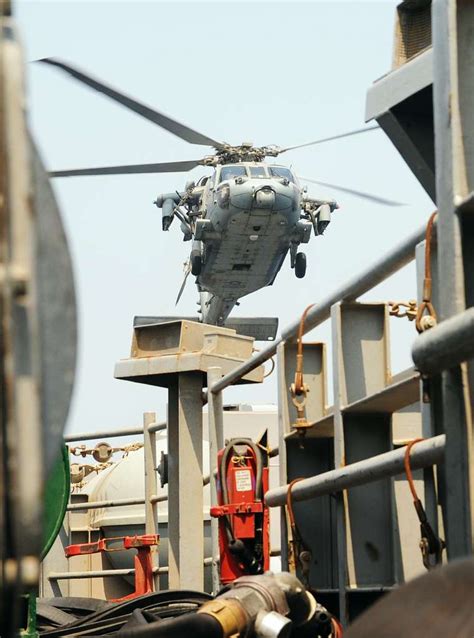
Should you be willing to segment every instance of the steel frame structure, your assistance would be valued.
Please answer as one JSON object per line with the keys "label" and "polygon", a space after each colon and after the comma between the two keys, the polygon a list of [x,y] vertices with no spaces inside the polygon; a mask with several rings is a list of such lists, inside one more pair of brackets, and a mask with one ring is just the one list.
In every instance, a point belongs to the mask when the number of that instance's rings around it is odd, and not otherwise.
{"label": "steel frame structure", "polygon": [[[319,590],[337,592],[340,615],[345,622],[383,591],[404,580],[400,526],[397,518],[400,496],[391,477],[400,472],[400,451],[390,451],[393,446],[392,427],[396,413],[409,408],[424,391],[418,377],[413,371],[392,379],[387,355],[388,331],[387,306],[353,302],[416,256],[419,274],[424,270],[423,228],[382,259],[308,311],[304,334],[330,317],[332,326],[334,406],[328,409],[325,403],[325,345],[307,344],[304,361],[310,360],[312,429],[302,449],[289,430],[294,417],[287,392],[295,369],[291,365],[299,319],[290,325],[274,343],[209,386],[209,418],[216,427],[223,390],[276,353],[279,361],[280,456],[283,481],[295,478],[295,472],[311,477],[295,486],[295,500],[318,496],[311,509],[300,510],[306,542],[318,557],[319,581],[313,583]],[[474,29],[474,5],[458,0],[403,2],[398,7],[398,36],[407,57],[381,82],[384,94],[392,101],[383,105],[374,98],[375,86],[369,94],[368,109],[378,106],[368,118],[376,118],[438,206],[436,270],[434,277],[434,294],[441,324],[417,338],[412,353],[418,369],[429,380],[430,406],[420,402],[421,432],[429,441],[414,452],[414,464],[424,451],[423,446],[437,451],[416,466],[424,469],[425,506],[436,530],[440,502],[449,559],[472,554],[474,524],[473,375],[474,229],[473,214],[474,190],[474,80],[471,73],[474,51],[470,37]],[[423,26],[422,49],[409,50],[411,11]],[[266,502],[271,506],[282,505],[288,486],[268,492]],[[282,551],[288,534],[285,517],[282,518]],[[372,485],[374,466],[378,464],[377,482]],[[415,104],[426,106],[425,113],[416,112]],[[429,465],[440,463],[436,477]]]}

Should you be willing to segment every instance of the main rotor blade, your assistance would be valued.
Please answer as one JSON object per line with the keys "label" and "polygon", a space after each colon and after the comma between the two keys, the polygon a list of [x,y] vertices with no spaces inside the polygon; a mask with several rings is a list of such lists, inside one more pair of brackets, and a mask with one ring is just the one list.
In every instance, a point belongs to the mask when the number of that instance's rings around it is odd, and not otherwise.
{"label": "main rotor blade", "polygon": [[372,126],[363,128],[329,137],[320,139],[310,142],[294,146],[284,148],[279,151],[280,154],[287,151],[323,143],[334,140],[352,136],[375,130],[380,128],[377,124]]}
{"label": "main rotor blade", "polygon": [[191,160],[189,161],[183,161],[160,163],[115,166],[54,171],[49,172],[49,177],[93,176],[100,175],[142,174],[151,173],[186,172],[197,166],[202,164],[202,160]]}
{"label": "main rotor blade", "polygon": [[328,187],[332,189],[337,190],[377,203],[390,206],[405,206],[406,204],[385,198],[361,191],[356,190],[340,186],[329,183],[303,177],[299,177],[300,180],[304,182],[310,182],[319,185]]}
{"label": "main rotor blade", "polygon": [[141,103],[121,92],[116,90],[100,81],[95,79],[83,72],[56,58],[44,58],[37,61],[60,68],[82,83],[114,100],[173,134],[190,143],[207,146],[212,146],[217,149],[223,146],[220,142],[200,133],[189,127],[158,111]]}

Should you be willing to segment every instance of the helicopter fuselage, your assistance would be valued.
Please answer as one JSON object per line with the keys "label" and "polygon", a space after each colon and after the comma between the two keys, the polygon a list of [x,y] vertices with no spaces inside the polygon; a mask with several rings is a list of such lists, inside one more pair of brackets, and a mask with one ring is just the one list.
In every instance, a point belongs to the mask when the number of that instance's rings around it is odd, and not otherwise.
{"label": "helicopter fuselage", "polygon": [[[189,224],[182,220],[181,226],[186,239],[193,239],[190,262],[200,294],[202,319],[205,323],[222,324],[239,299],[261,288],[272,284],[289,250],[291,255],[291,266],[295,267],[298,246],[309,241],[314,224],[302,217],[305,196],[296,178],[288,168],[259,162],[242,162],[237,164],[218,166],[212,176],[201,178],[196,185],[189,185],[180,200],[187,200]],[[176,200],[164,195],[156,201],[163,210],[163,228],[168,229],[171,211],[176,209]]]}
{"label": "helicopter fuselage", "polygon": [[[296,182],[285,177],[269,177],[262,175],[258,177],[240,176],[222,180],[217,184],[211,182],[203,195],[206,202],[206,216],[199,225],[202,239],[196,239],[192,250],[202,251],[202,266],[196,282],[203,293],[201,306],[206,322],[219,323],[225,319],[238,299],[272,283],[281,267],[292,242],[308,241],[311,233],[311,224],[300,221],[300,189]],[[212,297],[218,297],[220,302],[212,304]],[[256,168],[255,164],[248,167]]]}

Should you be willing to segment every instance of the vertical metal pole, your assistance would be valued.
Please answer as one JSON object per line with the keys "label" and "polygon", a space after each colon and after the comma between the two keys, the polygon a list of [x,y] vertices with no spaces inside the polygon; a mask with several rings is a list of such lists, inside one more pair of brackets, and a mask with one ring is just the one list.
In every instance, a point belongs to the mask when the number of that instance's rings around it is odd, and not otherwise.
{"label": "vertical metal pole", "polygon": [[[152,502],[152,496],[157,493],[156,480],[156,434],[148,429],[149,425],[156,422],[156,414],[153,412],[144,412],[143,417],[144,455],[145,499],[145,533],[154,535],[158,534],[157,503]],[[152,564],[154,569],[159,567],[159,551],[157,547],[151,547]],[[154,589],[157,592],[160,588],[160,577],[156,570],[153,575]]]}
{"label": "vertical metal pole", "polygon": [[[474,144],[474,130],[472,119],[474,104],[474,82],[472,72],[472,33],[474,29],[474,8],[472,3],[453,0],[434,0],[432,11],[432,23],[434,58],[433,63],[433,91],[437,201],[439,214],[437,227],[439,267],[438,272],[441,295],[439,313],[442,320],[450,317],[473,305],[474,301],[469,269],[465,269],[473,249],[474,238],[470,228],[463,238],[463,219],[472,211],[462,210],[462,203],[474,189],[474,164],[472,155]],[[443,408],[443,423],[446,434],[445,468],[446,476],[446,530],[448,555],[450,559],[469,554],[473,551],[474,516],[474,463],[472,405],[472,362],[470,380],[468,363],[442,373],[441,396]]]}
{"label": "vertical metal pole", "polygon": [[[217,455],[219,450],[223,448],[224,442],[223,409],[222,398],[222,392],[214,393],[208,390],[208,409],[209,463],[210,487],[210,498],[211,506],[217,505],[217,493],[216,476],[214,472],[217,467]],[[219,523],[217,518],[211,518],[212,569],[212,588],[215,595],[221,587],[220,579],[219,536]],[[210,367],[207,372],[208,388],[212,387],[215,382],[221,378],[222,374],[221,368],[217,367]]]}
{"label": "vertical metal pole", "polygon": [[203,377],[201,372],[184,372],[176,375],[169,387],[168,424],[169,480],[168,520],[169,524],[169,589],[191,589],[202,591],[204,583],[204,564],[203,485],[202,456],[202,384]]}
{"label": "vertical metal pole", "polygon": [[[288,392],[287,381],[285,373],[285,340],[277,346],[278,410],[279,446],[279,479],[280,485],[288,484],[287,449],[286,435],[290,430],[288,403]],[[281,507],[280,514],[280,536],[281,558],[281,566],[282,570],[288,571],[289,567],[289,545],[291,530],[288,524],[286,507]]]}
{"label": "vertical metal pole", "polygon": [[[423,402],[423,388],[420,386],[420,410],[422,425],[422,437],[428,439],[438,434],[442,433],[440,413],[442,412],[441,406],[435,404],[435,400],[439,400],[440,377],[430,379],[431,395],[430,403]],[[439,534],[438,523],[438,487],[442,471],[441,466],[435,469],[432,465],[423,469],[424,506],[428,519],[436,534]],[[425,266],[425,240],[416,246],[416,260],[418,303],[422,301]],[[431,261],[433,285],[432,299],[435,309],[439,307],[439,302],[435,246],[431,247]]]}
{"label": "vertical metal pole", "polygon": [[[334,468],[338,469],[345,464],[344,425],[343,421],[342,408],[346,402],[346,395],[343,377],[341,328],[341,318],[340,303],[331,307],[331,321],[332,343],[334,403]],[[339,594],[339,617],[342,623],[346,624],[348,620],[346,589],[348,581],[347,564],[347,552],[345,492],[340,492],[335,495],[336,509],[336,536],[338,564],[337,569],[337,575]]]}

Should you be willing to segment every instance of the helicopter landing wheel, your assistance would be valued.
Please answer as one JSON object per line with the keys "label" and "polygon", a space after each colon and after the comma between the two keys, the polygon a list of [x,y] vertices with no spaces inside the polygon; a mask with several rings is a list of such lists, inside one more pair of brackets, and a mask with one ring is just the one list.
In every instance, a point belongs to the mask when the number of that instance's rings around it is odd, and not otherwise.
{"label": "helicopter landing wheel", "polygon": [[295,263],[295,274],[297,278],[302,278],[305,276],[306,272],[306,256],[304,253],[300,252],[296,254]]}
{"label": "helicopter landing wheel", "polygon": [[194,276],[198,276],[201,272],[202,268],[202,259],[201,255],[195,255],[192,257],[191,264],[191,271]]}

